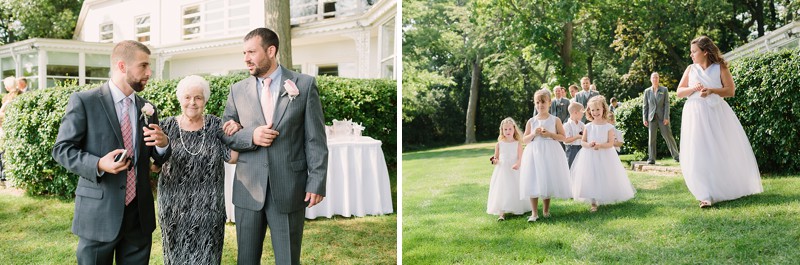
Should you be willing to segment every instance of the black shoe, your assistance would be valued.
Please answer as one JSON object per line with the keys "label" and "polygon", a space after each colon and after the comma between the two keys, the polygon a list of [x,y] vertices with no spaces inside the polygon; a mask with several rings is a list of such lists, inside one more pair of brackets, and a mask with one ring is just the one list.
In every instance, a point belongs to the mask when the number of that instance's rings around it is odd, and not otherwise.
{"label": "black shoe", "polygon": [[650,165],[655,164],[655,161],[649,160],[648,159],[647,164],[652,164]]}
{"label": "black shoe", "polygon": [[680,162],[678,157],[677,157],[673,159],[677,162]]}

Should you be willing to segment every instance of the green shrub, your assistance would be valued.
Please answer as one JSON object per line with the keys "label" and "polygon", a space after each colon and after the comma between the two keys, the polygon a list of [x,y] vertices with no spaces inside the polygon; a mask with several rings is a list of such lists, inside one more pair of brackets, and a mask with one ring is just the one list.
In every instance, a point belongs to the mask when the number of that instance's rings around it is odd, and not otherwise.
{"label": "green shrub", "polygon": [[797,128],[800,123],[800,79],[798,75],[800,71],[800,48],[776,53],[769,53],[752,57],[740,59],[732,62],[731,70],[736,86],[736,93],[735,97],[727,99],[742,124],[752,146],[759,165],[759,169],[763,172],[789,172],[796,173],[800,168],[800,159],[797,155],[800,151],[800,133]]}
{"label": "green shrub", "polygon": [[[644,154],[648,154],[648,135],[649,133],[648,128],[643,125],[642,116],[644,87],[639,96],[624,102],[616,109],[615,114],[617,128],[625,133],[624,137],[625,142],[622,153],[634,153],[638,152]],[[669,93],[670,103],[670,127],[675,138],[677,144],[679,144],[681,122],[683,106],[686,100],[685,98],[677,98],[676,93],[673,91]],[[669,156],[669,150],[659,130],[657,137],[657,155],[660,157],[665,156]]]}
{"label": "green shrub", "polygon": [[[85,85],[74,87],[57,87],[27,92],[18,97],[12,104],[6,114],[4,147],[7,152],[4,156],[7,176],[18,186],[33,195],[53,195],[71,199],[77,184],[77,176],[67,171],[52,159],[51,154],[68,99],[72,93],[93,88],[98,85]],[[356,122],[361,122],[366,128],[363,134],[381,141],[387,163],[392,164],[396,163],[396,105],[396,84],[394,80],[382,80],[353,79],[319,76],[317,80],[326,123],[330,124],[334,118],[339,119],[349,118]],[[146,90],[139,94],[159,108],[161,118],[177,115],[181,110],[175,94],[175,88],[179,80],[150,81]],[[224,76],[207,76],[211,89],[211,95],[206,107],[206,112],[221,117],[224,111],[230,85],[247,77],[241,74]]]}

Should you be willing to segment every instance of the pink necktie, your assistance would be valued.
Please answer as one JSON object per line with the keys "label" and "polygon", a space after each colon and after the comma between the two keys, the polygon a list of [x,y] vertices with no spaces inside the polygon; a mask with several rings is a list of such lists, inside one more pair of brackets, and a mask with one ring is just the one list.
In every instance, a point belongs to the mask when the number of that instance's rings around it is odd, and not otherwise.
{"label": "pink necktie", "polygon": [[271,78],[265,78],[262,82],[263,91],[260,100],[262,108],[267,125],[271,125],[273,120],[274,105],[269,87],[271,83]]}
{"label": "pink necktie", "polygon": [[[123,136],[124,146],[129,156],[134,156],[132,137],[132,128],[131,123],[129,117],[129,110],[132,100],[129,98],[125,98],[122,111],[123,113],[122,117],[120,121],[122,136]],[[136,183],[134,167],[130,167],[127,171],[125,202],[126,206],[131,202],[136,195],[136,189],[135,185]]]}

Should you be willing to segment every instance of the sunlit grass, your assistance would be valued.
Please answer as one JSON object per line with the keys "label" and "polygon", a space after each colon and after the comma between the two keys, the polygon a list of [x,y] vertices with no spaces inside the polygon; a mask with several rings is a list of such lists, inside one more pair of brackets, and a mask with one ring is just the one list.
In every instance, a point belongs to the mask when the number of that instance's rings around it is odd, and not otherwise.
{"label": "sunlit grass", "polygon": [[700,209],[685,185],[682,176],[645,174],[629,172],[629,176],[637,191],[635,198],[623,203],[601,207],[598,213],[590,213],[588,205],[568,200],[554,200],[551,212],[554,217],[531,223],[526,222],[527,216],[512,216],[503,222],[497,222],[496,217],[485,213],[492,167],[487,159],[493,154],[494,143],[482,143],[403,154],[403,264],[526,264],[537,263],[562,264],[800,264],[800,204],[800,176],[763,178],[764,193],[729,202],[718,203],[711,209]]}

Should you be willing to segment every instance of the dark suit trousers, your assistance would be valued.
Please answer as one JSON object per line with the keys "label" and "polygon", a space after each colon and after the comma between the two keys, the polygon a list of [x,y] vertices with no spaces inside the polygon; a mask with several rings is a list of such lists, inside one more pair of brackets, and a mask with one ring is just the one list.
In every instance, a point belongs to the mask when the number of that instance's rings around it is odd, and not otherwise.
{"label": "dark suit trousers", "polygon": [[677,146],[669,125],[664,125],[664,120],[656,115],[652,121],[648,122],[649,136],[649,146],[648,150],[649,156],[648,161],[655,161],[657,157],[656,147],[657,145],[657,135],[659,129],[661,134],[664,139],[673,158],[675,159],[679,158],[679,154]]}
{"label": "dark suit trousers", "polygon": [[264,206],[259,212],[239,207],[235,207],[236,228],[238,252],[237,264],[260,264],[266,229],[269,227],[276,264],[300,264],[301,243],[304,225],[304,209],[289,213],[281,213],[276,206],[268,186],[266,194],[266,201]]}
{"label": "dark suit trousers", "polygon": [[152,245],[152,233],[144,234],[142,230],[138,206],[138,198],[135,198],[129,205],[125,207],[123,220],[119,235],[112,242],[103,242],[80,238],[77,250],[77,254],[78,264],[112,264],[112,261],[116,260],[116,264],[148,264]]}

